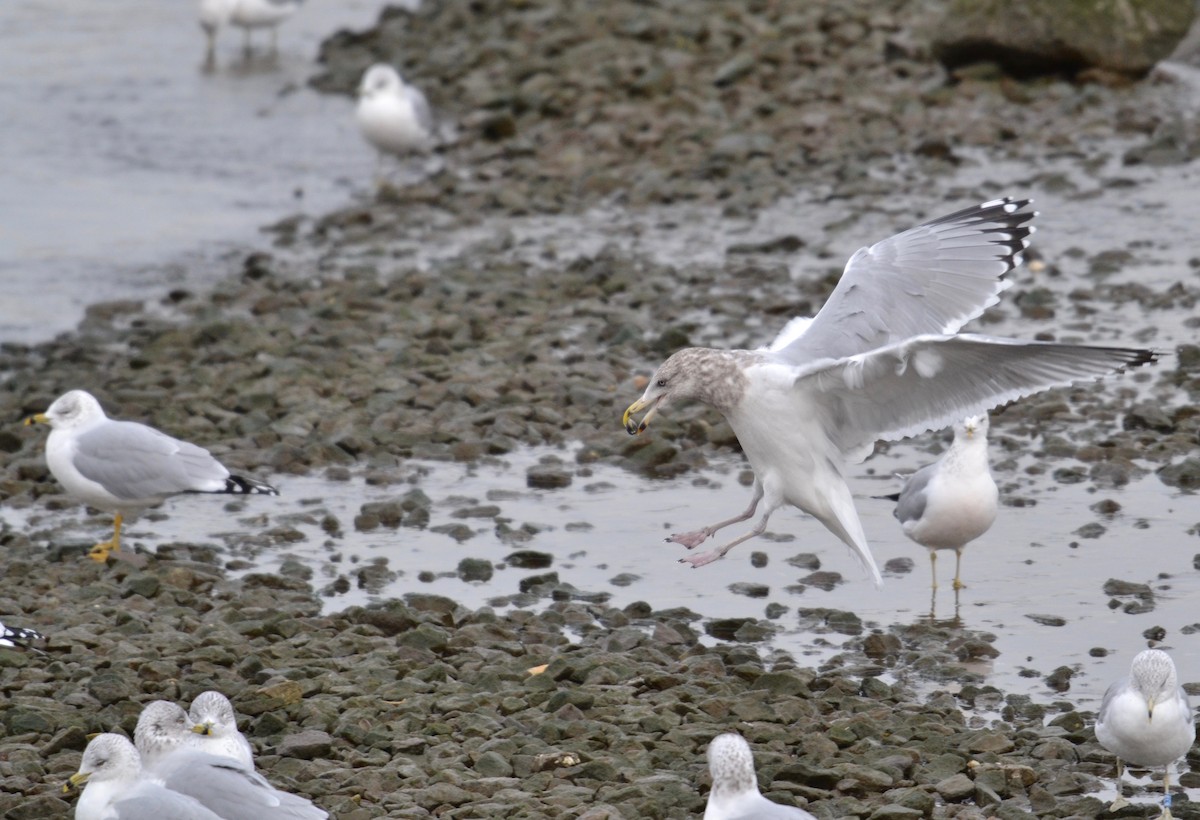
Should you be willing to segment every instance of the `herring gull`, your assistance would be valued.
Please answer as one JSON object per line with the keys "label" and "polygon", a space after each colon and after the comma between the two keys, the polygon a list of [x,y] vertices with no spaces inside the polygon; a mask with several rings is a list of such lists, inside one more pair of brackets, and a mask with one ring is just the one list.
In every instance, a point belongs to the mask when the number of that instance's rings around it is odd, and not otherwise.
{"label": "herring gull", "polygon": [[1135,656],[1132,662],[1130,675],[1112,684],[1104,695],[1095,725],[1095,734],[1100,743],[1117,757],[1116,799],[1108,810],[1115,811],[1129,804],[1122,795],[1122,761],[1149,767],[1163,766],[1164,818],[1170,818],[1169,766],[1188,752],[1196,738],[1194,716],[1186,693],[1179,684],[1174,663],[1165,651],[1148,648]]}
{"label": "herring gull", "polygon": [[707,755],[712,782],[703,820],[815,820],[813,815],[801,809],[777,804],[762,796],[759,789],[751,750],[747,742],[738,734],[730,732],[719,735],[710,742]]}
{"label": "herring gull", "polygon": [[962,551],[967,544],[984,534],[994,523],[998,509],[998,490],[990,471],[987,453],[988,414],[970,416],[954,425],[954,440],[949,449],[936,461],[908,476],[900,493],[882,497],[898,502],[893,514],[900,522],[905,535],[928,549],[931,563],[932,588],[937,589],[936,561],[938,549],[953,549],[957,555],[953,586],[956,591],[964,588],[960,575]]}
{"label": "herring gull", "polygon": [[670,401],[697,400],[725,415],[756,475],[749,508],[730,519],[666,539],[692,550],[723,527],[752,518],[761,503],[766,508],[752,529],[713,551],[680,559],[696,568],[722,558],[733,547],[764,532],[772,512],[788,503],[812,515],[846,544],[877,586],[883,581],[872,556],[845,478],[848,464],[860,462],[872,453],[875,442],[912,436],[1048,388],[1096,378],[1156,360],[1151,350],[1042,342],[957,333],[962,326],[998,301],[998,293],[1010,284],[1002,278],[1020,262],[1036,214],[1029,200],[1001,198],[928,222],[854,253],[825,305],[807,326],[788,325],[791,337],[759,351],[686,348],[670,356],[652,376],[643,395],[626,409],[622,421],[631,436],[643,432],[654,415]]}
{"label": "herring gull", "polygon": [[259,481],[232,474],[204,448],[175,438],[140,423],[108,419],[96,398],[83,390],[72,390],[57,398],[45,412],[27,418],[24,424],[45,423],[52,427],[46,443],[46,460],[50,471],[70,495],[99,509],[115,511],[113,539],[95,545],[89,554],[96,561],[105,561],[111,551],[119,551],[123,513],[157,504],[170,495],[182,493],[278,494],[276,489]]}
{"label": "herring gull", "polygon": [[250,766],[229,757],[198,751],[195,747],[196,737],[191,729],[187,714],[176,704],[166,701],[153,701],[142,709],[135,731],[135,742],[148,773],[159,779],[169,788],[194,798],[226,820],[324,820],[329,814],[305,798],[276,789]]}
{"label": "herring gull", "polygon": [[220,816],[190,797],[167,788],[143,772],[138,752],[130,741],[122,735],[102,733],[92,738],[85,749],[79,769],[63,788],[64,793],[73,788],[83,788],[74,813],[76,820],[220,820]]}

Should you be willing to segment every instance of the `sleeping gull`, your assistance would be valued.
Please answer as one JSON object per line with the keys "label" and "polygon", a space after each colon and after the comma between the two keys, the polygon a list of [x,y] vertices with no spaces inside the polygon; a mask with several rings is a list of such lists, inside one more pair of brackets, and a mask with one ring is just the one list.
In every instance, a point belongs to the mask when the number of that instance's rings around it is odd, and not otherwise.
{"label": "sleeping gull", "polygon": [[168,788],[193,797],[226,820],[323,820],[328,814],[305,798],[277,790],[251,767],[234,759],[195,750],[195,739],[186,714],[177,704],[155,700],[142,709],[135,731],[135,742],[147,772],[162,781]]}
{"label": "sleeping gull", "polygon": [[966,545],[986,532],[995,521],[998,508],[998,490],[990,471],[987,454],[988,415],[970,416],[954,425],[954,439],[950,448],[935,462],[925,466],[906,478],[900,493],[882,497],[898,502],[894,512],[906,536],[927,548],[930,556],[933,589],[937,589],[936,561],[938,549],[953,549],[957,555],[953,586],[956,591],[964,588],[960,575],[962,550]]}
{"label": "sleeping gull", "polygon": [[1130,675],[1115,682],[1105,693],[1095,725],[1095,734],[1100,743],[1117,757],[1117,797],[1108,810],[1115,811],[1129,804],[1122,795],[1122,761],[1149,767],[1163,766],[1164,817],[1170,818],[1169,766],[1189,751],[1195,739],[1194,716],[1186,693],[1178,682],[1175,665],[1169,655],[1162,650],[1147,649],[1134,656]]}
{"label": "sleeping gull", "polygon": [[32,644],[45,643],[45,637],[32,629],[8,626],[0,621],[0,647],[27,650],[43,654],[40,649]]}
{"label": "sleeping gull", "polygon": [[232,25],[244,29],[244,53],[249,54],[251,50],[251,29],[268,28],[271,33],[271,53],[277,50],[277,27],[300,7],[304,0],[200,0],[199,19],[207,39],[206,60],[211,63],[215,55],[215,40],[218,29],[222,26]]}
{"label": "sleeping gull", "polygon": [[774,803],[761,795],[757,781],[751,749],[746,741],[737,733],[725,733],[714,738],[709,745],[707,755],[712,783],[703,820],[815,820],[813,815],[803,810]]}
{"label": "sleeping gull", "polygon": [[357,93],[356,119],[363,137],[378,151],[378,164],[382,164],[384,154],[403,155],[431,150],[436,145],[435,123],[430,107],[423,93],[416,87],[406,83],[392,66],[380,63],[372,65],[363,75]]}
{"label": "sleeping gull", "polygon": [[89,554],[96,561],[106,561],[110,551],[119,551],[123,512],[154,505],[171,495],[182,493],[279,494],[273,487],[255,480],[232,474],[204,448],[172,437],[143,424],[108,419],[98,401],[86,391],[73,390],[56,399],[45,413],[28,417],[24,424],[45,423],[52,427],[46,443],[47,467],[69,494],[96,508],[115,511],[113,539],[95,545]]}
{"label": "sleeping gull", "polygon": [[218,756],[230,757],[253,769],[254,765],[253,752],[248,740],[238,729],[233,707],[228,698],[219,692],[209,690],[194,698],[188,711],[191,730],[199,736],[193,748]]}
{"label": "sleeping gull", "polygon": [[[674,534],[666,540],[693,549],[725,526],[751,518],[761,502],[766,508],[754,528],[717,549],[680,560],[697,568],[723,557],[733,546],[763,533],[773,511],[788,503],[812,515],[846,544],[878,587],[883,585],[845,480],[847,464],[860,462],[872,453],[875,440],[897,439],[946,426],[955,420],[1048,388],[1096,378],[1156,360],[1150,350],[1049,343],[957,333],[961,326],[995,303],[1005,286],[1004,275],[1020,262],[1035,214],[1028,201],[1005,198],[954,213],[911,229],[855,253],[826,304],[796,338],[755,351],[689,348],[676,352],[657,369],[643,395],[626,410],[622,421],[630,435],[642,433],[658,410],[673,400],[697,400],[719,410],[729,421],[755,473],[754,495],[748,508],[737,516],[692,532]],[[646,411],[639,424],[632,416]]]}
{"label": "sleeping gull", "polygon": [[76,820],[220,820],[220,816],[190,797],[170,790],[154,779],[144,776],[137,751],[127,738],[117,734],[103,733],[95,736],[87,745],[78,772],[70,777],[62,791],[66,792],[73,788],[83,788],[74,813]]}

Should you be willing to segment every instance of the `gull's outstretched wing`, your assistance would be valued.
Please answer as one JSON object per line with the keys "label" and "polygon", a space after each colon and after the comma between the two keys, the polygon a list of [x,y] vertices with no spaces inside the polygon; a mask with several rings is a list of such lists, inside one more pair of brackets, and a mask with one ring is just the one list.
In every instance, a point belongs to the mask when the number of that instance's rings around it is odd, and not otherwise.
{"label": "gull's outstretched wing", "polygon": [[893,440],[944,427],[968,416],[1049,388],[1097,378],[1157,360],[1157,354],[1151,350],[1024,341],[968,334],[953,336],[925,336],[836,362],[818,362],[800,370],[794,388],[808,393],[810,403],[825,412],[824,424],[831,438],[852,461],[864,459],[877,439]]}
{"label": "gull's outstretched wing", "polygon": [[837,286],[804,334],[777,352],[789,362],[800,366],[818,359],[840,359],[928,334],[952,334],[998,301],[998,294],[1010,285],[1003,276],[1021,263],[1021,255],[1034,228],[1028,224],[1036,214],[1029,201],[1006,198],[981,204],[923,224],[856,252],[848,262]]}

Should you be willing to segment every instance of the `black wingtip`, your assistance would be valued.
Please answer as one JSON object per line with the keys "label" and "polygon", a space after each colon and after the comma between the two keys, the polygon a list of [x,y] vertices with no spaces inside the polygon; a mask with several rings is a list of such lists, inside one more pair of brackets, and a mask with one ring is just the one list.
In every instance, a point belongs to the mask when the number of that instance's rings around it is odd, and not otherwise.
{"label": "black wingtip", "polygon": [[224,493],[237,494],[261,494],[279,496],[277,489],[263,482],[236,475],[230,475],[225,481]]}
{"label": "black wingtip", "polygon": [[31,629],[4,626],[0,624],[0,647],[10,648],[29,651],[38,654],[47,654],[38,646],[46,644],[46,638],[40,633]]}
{"label": "black wingtip", "polygon": [[900,498],[900,492],[886,495],[877,495],[871,496],[872,499],[883,500],[887,500],[895,502],[898,502]]}

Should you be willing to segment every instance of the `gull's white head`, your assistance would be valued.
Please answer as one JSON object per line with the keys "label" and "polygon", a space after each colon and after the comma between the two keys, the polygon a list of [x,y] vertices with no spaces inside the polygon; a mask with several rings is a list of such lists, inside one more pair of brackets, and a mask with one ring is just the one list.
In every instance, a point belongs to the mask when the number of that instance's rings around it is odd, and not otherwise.
{"label": "gull's white head", "polygon": [[147,765],[152,765],[166,755],[178,748],[186,745],[191,732],[187,714],[176,704],[166,701],[158,700],[148,704],[140,714],[134,733],[136,748]]}
{"label": "gull's white head", "polygon": [[200,0],[199,11],[199,21],[202,28],[210,37],[215,34],[216,30],[221,26],[229,24],[234,8],[234,0]]}
{"label": "gull's white head", "polygon": [[986,412],[978,415],[967,417],[960,423],[954,426],[955,437],[963,436],[966,440],[977,439],[986,439],[989,427],[989,417]]}
{"label": "gull's white head", "polygon": [[1174,695],[1178,688],[1177,672],[1172,659],[1166,652],[1156,649],[1147,649],[1135,656],[1132,662],[1130,679],[1132,686],[1146,699],[1149,718],[1153,720],[1153,713],[1156,704]]}
{"label": "gull's white head", "polygon": [[[737,360],[738,352],[696,348],[686,348],[673,354],[654,373],[642,397],[627,408],[622,420],[628,433],[633,436],[644,432],[654,415],[671,401],[696,400],[705,403],[724,413],[737,405],[744,393],[746,378]],[[647,411],[640,422],[635,422],[632,417],[643,410]]]}
{"label": "gull's white head", "polygon": [[750,792],[759,794],[752,753],[748,744],[740,735],[731,732],[719,735],[710,742],[707,751],[707,756],[712,782],[710,800]]}
{"label": "gull's white head", "polygon": [[121,780],[136,779],[140,773],[141,765],[139,755],[133,744],[123,736],[111,733],[102,733],[94,737],[88,744],[84,752],[79,770],[69,778],[68,784],[63,787],[66,792],[72,787],[81,788],[89,782],[102,782],[108,780]]}
{"label": "gull's white head", "polygon": [[188,712],[188,717],[192,724],[191,730],[197,733],[217,736],[236,730],[236,716],[231,703],[222,693],[210,690],[202,693],[194,698]]}
{"label": "gull's white head", "polygon": [[82,390],[72,390],[62,395],[52,403],[45,413],[37,414],[26,419],[24,424],[45,423],[56,429],[69,429],[86,427],[107,418],[98,401],[90,394]]}
{"label": "gull's white head", "polygon": [[402,89],[404,84],[399,73],[390,65],[379,63],[371,66],[364,74],[361,80],[357,91],[359,98],[370,98],[387,94],[398,95]]}

